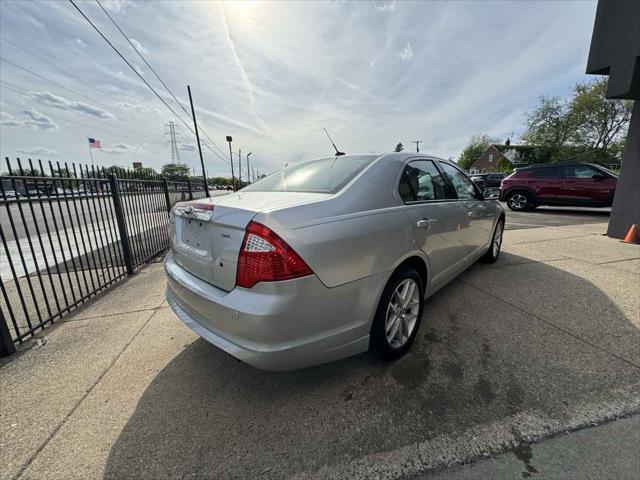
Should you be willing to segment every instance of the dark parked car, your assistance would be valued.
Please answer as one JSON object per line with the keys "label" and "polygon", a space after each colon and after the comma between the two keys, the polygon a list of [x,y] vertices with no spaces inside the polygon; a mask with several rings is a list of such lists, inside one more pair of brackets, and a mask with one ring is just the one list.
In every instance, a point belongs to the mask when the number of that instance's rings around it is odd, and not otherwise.
{"label": "dark parked car", "polygon": [[605,168],[598,165],[576,162],[556,164],[543,164],[517,169],[514,173],[502,180],[500,199],[506,202],[509,209],[517,211],[528,210],[541,205],[604,207],[611,206],[617,182],[617,176]]}
{"label": "dark parked car", "polygon": [[501,185],[501,181],[508,175],[504,173],[485,173],[483,174],[477,174],[471,175],[471,179],[480,189],[482,191],[487,188],[493,188],[491,187],[499,188]]}

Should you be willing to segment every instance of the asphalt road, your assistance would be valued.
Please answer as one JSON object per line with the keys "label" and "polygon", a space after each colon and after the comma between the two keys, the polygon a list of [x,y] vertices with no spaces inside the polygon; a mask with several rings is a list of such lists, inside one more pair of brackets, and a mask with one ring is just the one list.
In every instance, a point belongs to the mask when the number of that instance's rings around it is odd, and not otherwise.
{"label": "asphalt road", "polygon": [[519,229],[536,228],[548,226],[561,226],[604,222],[608,221],[611,210],[610,208],[557,207],[539,207],[532,211],[524,212],[516,212],[509,209],[504,202],[502,205],[506,212],[506,230],[512,230]]}
{"label": "asphalt road", "polygon": [[[36,235],[38,228],[44,235],[47,226],[44,218],[48,219],[49,229],[54,232],[56,223],[59,228],[77,228],[81,225],[86,225],[99,222],[106,219],[112,218],[113,207],[112,200],[109,195],[103,196],[84,196],[80,198],[73,198],[69,195],[66,200],[61,195],[60,199],[55,197],[38,199],[34,198],[31,206],[26,202],[5,204],[0,202],[0,225],[8,241]],[[142,198],[135,194],[123,194],[123,203],[127,212],[146,211],[150,209],[160,211],[164,209],[166,204],[164,194],[160,192],[146,195]],[[170,200],[172,204],[186,199],[186,193],[170,191]],[[194,192],[195,199],[204,194],[200,192]]]}

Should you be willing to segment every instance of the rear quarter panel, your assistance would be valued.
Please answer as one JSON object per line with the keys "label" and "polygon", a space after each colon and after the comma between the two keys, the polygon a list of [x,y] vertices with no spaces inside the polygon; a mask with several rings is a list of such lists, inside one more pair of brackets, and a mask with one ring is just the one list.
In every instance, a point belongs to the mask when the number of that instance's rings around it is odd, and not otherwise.
{"label": "rear quarter panel", "polygon": [[347,217],[331,219],[325,223],[295,229],[292,246],[305,260],[326,286],[333,287],[372,275],[390,270],[410,251],[416,249],[415,234],[408,218],[399,207],[375,212],[367,212]]}
{"label": "rear quarter panel", "polygon": [[413,251],[420,255],[412,224],[393,195],[396,179],[401,162],[378,161],[351,186],[329,199],[295,207],[261,213],[254,219],[274,229],[300,255],[327,287],[334,287],[372,275],[391,270]]}

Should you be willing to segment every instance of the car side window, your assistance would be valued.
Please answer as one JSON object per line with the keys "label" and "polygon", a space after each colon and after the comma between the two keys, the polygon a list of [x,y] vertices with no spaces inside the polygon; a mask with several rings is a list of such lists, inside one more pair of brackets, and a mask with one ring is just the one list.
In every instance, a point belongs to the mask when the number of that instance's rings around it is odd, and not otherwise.
{"label": "car side window", "polygon": [[445,198],[445,185],[442,177],[432,161],[427,161],[419,160],[408,163],[403,170],[398,187],[398,192],[400,196],[405,203],[420,201],[443,199]]}
{"label": "car side window", "polygon": [[584,165],[577,165],[573,166],[565,166],[565,178],[582,179],[591,179],[595,175],[600,173],[595,169],[591,167]]}
{"label": "car side window", "polygon": [[476,200],[477,196],[476,191],[471,181],[459,170],[446,162],[439,162],[442,169],[454,188],[457,194],[457,198],[461,200]]}
{"label": "car side window", "polygon": [[531,177],[536,178],[560,178],[560,167],[546,167],[542,168],[536,169],[532,172]]}

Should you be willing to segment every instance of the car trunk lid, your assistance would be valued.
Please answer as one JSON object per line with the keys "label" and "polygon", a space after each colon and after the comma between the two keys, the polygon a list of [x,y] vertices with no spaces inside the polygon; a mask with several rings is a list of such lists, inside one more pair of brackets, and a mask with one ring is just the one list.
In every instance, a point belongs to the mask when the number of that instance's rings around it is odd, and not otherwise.
{"label": "car trunk lid", "polygon": [[179,203],[174,209],[172,215],[171,248],[176,262],[191,274],[223,290],[230,291],[235,287],[238,255],[241,247],[247,225],[259,213],[324,199],[330,195],[323,194],[288,192],[239,192],[233,194],[201,200]]}

